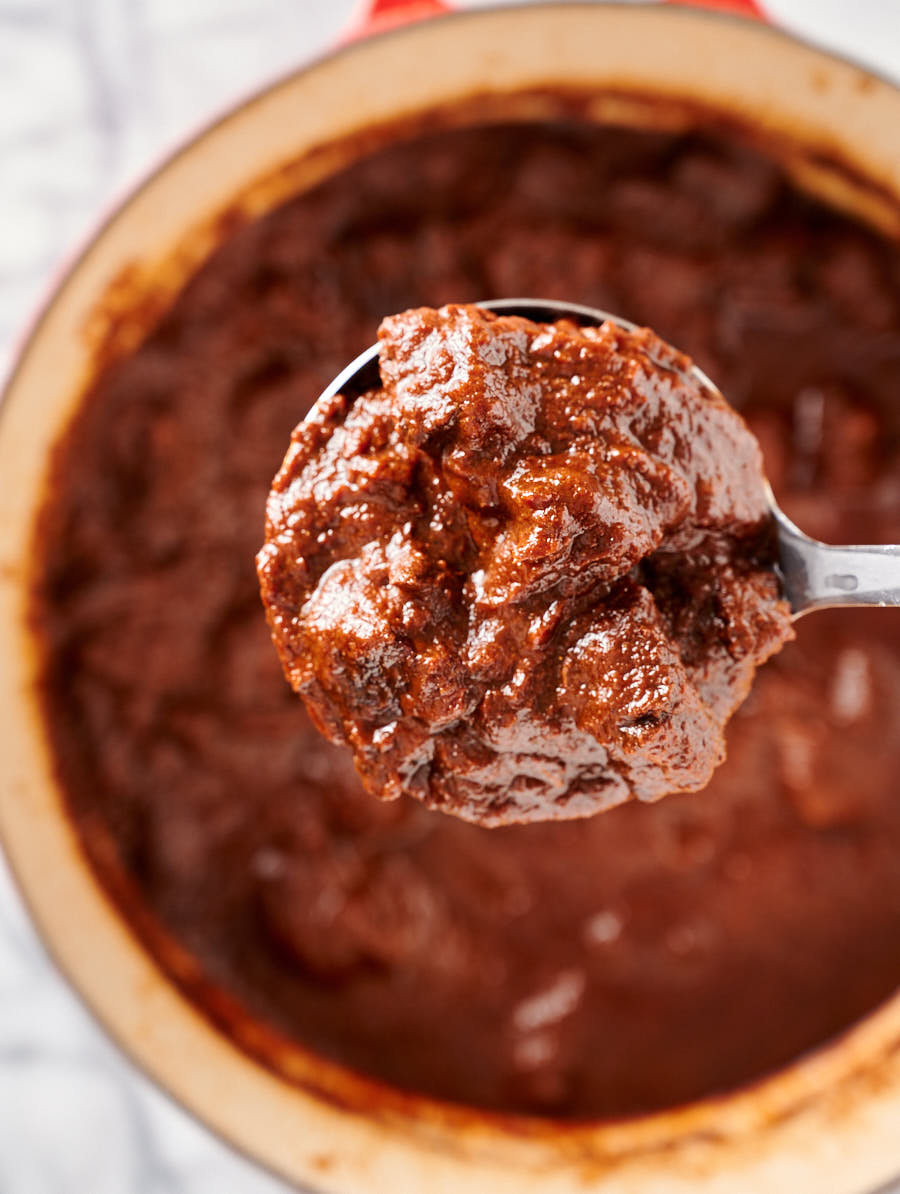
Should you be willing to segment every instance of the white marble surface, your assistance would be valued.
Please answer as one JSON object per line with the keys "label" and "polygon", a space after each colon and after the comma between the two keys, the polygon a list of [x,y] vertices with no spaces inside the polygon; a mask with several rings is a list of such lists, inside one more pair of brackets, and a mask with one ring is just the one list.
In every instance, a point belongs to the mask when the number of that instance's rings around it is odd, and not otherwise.
{"label": "white marble surface", "polygon": [[[224,105],[329,44],[354,6],[354,0],[0,0],[0,373],[54,266],[88,229],[98,210],[163,150]],[[52,968],[30,926],[0,858],[0,1194],[276,1194],[285,1187],[229,1151],[134,1072],[98,1030]],[[767,0],[768,11],[779,20],[900,79],[900,0]]]}

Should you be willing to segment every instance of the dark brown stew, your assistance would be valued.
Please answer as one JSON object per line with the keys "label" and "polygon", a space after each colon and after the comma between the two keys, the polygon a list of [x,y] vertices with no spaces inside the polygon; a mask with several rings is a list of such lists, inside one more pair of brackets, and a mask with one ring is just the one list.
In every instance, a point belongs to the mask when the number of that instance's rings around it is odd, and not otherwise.
{"label": "dark brown stew", "polygon": [[457,304],[412,310],[385,318],[379,330],[380,388],[318,400],[313,414],[297,426],[267,501],[266,541],[257,558],[263,603],[285,674],[319,729],[334,743],[349,745],[366,790],[387,800],[406,795],[475,823],[494,825],[589,816],[635,798],[647,801],[705,787],[725,753],[723,728],[750,688],[756,668],[793,636],[775,570],[774,535],[759,446],[738,414],[691,370],[691,361],[647,329],[627,330],[610,321],[581,328],[569,319],[550,324]]}
{"label": "dark brown stew", "polygon": [[476,1106],[572,1117],[615,1115],[664,1107],[755,1079],[843,1029],[896,989],[900,975],[900,620],[892,611],[820,613],[799,622],[797,640],[766,666],[727,731],[728,757],[703,793],[623,806],[595,819],[485,830],[404,800],[383,804],[362,791],[347,754],[321,740],[285,683],[263,617],[253,565],[268,487],[297,418],[343,365],[370,342],[385,312],[510,295],[557,297],[601,306],[648,325],[695,357],[748,420],[764,449],[766,469],[785,508],[810,533],[835,541],[900,540],[900,254],[896,246],[795,192],[771,163],[722,134],[648,134],[572,123],[441,132],[381,151],[233,235],[195,277],[143,346],[97,379],[61,448],[42,531],[36,613],[46,657],[46,705],[60,776],[87,849],[101,874],[111,874],[110,843],[149,911],[218,986],[283,1035],[397,1086]]}

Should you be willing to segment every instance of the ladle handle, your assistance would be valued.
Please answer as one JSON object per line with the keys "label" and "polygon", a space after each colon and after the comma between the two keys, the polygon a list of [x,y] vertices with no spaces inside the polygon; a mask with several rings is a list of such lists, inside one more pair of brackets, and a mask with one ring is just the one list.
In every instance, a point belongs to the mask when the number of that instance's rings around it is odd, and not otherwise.
{"label": "ladle handle", "polygon": [[785,595],[796,618],[814,610],[838,606],[900,606],[900,545],[859,545],[835,546],[823,543],[807,536],[780,512],[776,511],[780,567]]}

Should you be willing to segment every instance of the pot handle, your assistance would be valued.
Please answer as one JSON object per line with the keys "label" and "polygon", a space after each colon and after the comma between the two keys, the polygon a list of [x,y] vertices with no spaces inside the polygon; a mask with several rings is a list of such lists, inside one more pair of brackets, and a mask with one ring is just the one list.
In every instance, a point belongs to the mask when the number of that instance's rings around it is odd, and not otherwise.
{"label": "pot handle", "polygon": [[453,11],[454,6],[446,0],[360,0],[350,19],[341,39],[345,44],[404,24]]}
{"label": "pot handle", "polygon": [[[394,27],[433,16],[454,11],[457,7],[453,0],[360,0],[342,38],[342,42],[349,42]],[[661,0],[665,3],[679,3],[691,6],[726,12],[765,21],[768,17],[758,0]]]}
{"label": "pot handle", "polygon": [[769,19],[762,6],[757,0],[663,0],[667,3],[679,3],[686,6],[710,9],[756,19],[768,23]]}

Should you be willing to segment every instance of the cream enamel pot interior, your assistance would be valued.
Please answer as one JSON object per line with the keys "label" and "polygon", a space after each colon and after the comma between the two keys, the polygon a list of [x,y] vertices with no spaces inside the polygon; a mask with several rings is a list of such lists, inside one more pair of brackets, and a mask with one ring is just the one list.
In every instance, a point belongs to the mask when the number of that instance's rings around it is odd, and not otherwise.
{"label": "cream enamel pot interior", "polygon": [[[900,1172],[900,996],[837,1041],[750,1089],[667,1113],[609,1124],[563,1125],[490,1117],[390,1092],[309,1057],[290,1084],[242,1052],[195,1010],[138,942],[90,871],[61,804],[34,686],[37,656],[26,619],[31,542],[51,450],[94,369],[98,336],[130,344],[227,228],[220,215],[237,204],[253,215],[385,138],[390,122],[490,92],[489,104],[505,114],[553,110],[542,88],[596,88],[596,118],[691,123],[704,110],[768,133],[808,185],[900,234],[900,90],[761,25],[682,8],[562,4],[480,11],[422,23],[350,46],[273,86],[206,131],[164,165],[107,221],[52,295],[23,348],[5,395],[0,436],[0,833],[35,920],[61,968],[106,1028],[152,1077],[234,1145],[297,1183],[350,1194],[456,1194],[463,1184],[483,1194],[595,1190],[631,1194],[800,1192],[863,1194]],[[669,109],[651,108],[640,96],[672,98]],[[431,119],[465,121],[466,105]]]}

